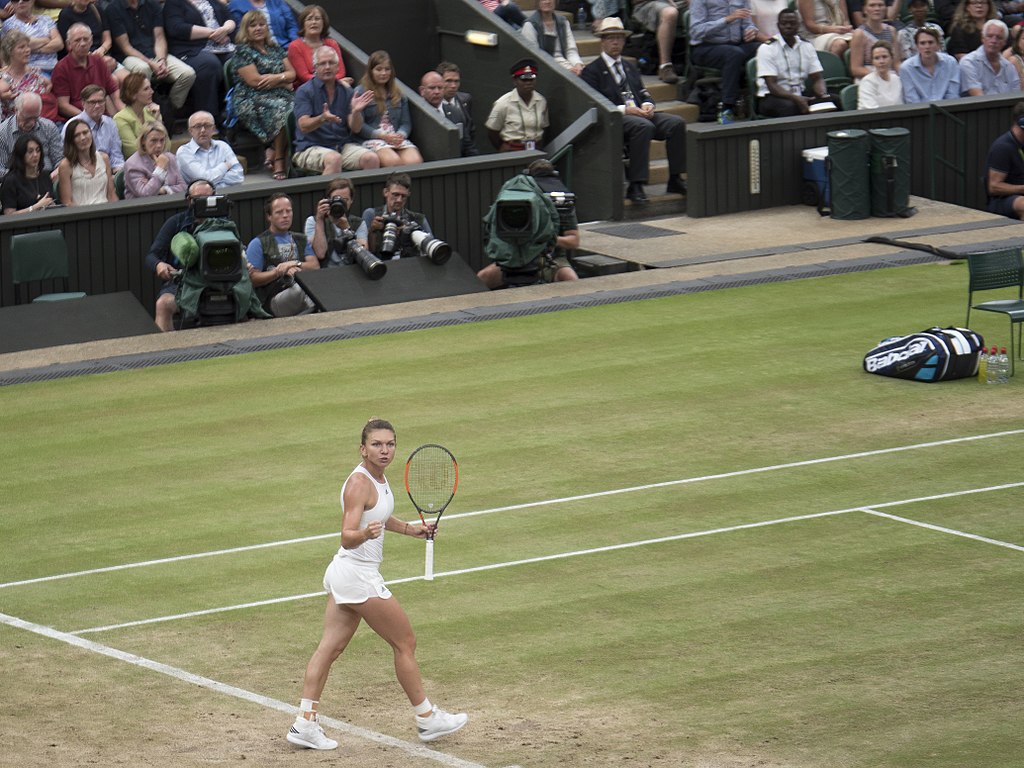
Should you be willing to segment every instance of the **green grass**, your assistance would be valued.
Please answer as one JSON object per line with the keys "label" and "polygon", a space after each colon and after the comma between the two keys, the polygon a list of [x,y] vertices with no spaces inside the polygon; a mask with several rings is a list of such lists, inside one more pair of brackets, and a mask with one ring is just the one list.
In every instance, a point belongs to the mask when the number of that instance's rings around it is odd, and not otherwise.
{"label": "green grass", "polygon": [[[471,711],[471,727],[439,749],[489,766],[624,765],[927,767],[1016,766],[1023,748],[1018,715],[1022,682],[1019,597],[1024,553],[868,514],[856,508],[920,498],[880,511],[1023,546],[1021,488],[926,499],[1019,480],[1024,436],[1015,435],[786,467],[780,465],[1024,428],[1021,383],[989,388],[971,380],[925,385],[870,376],[861,371],[862,355],[884,336],[963,322],[965,269],[955,264],[904,268],[661,299],[5,388],[3,392],[0,583],[338,531],[340,483],[357,460],[358,429],[372,415],[395,422],[402,458],[419,442],[442,441],[460,458],[461,486],[437,545],[438,571],[459,570],[839,510],[839,514],[394,585],[416,628],[428,690],[436,701]],[[211,759],[170,746],[196,728],[197,711],[244,718],[224,749],[256,766],[302,759],[280,746],[281,715],[0,625],[0,665],[10,672],[0,746],[21,765],[47,764],[108,763],[128,747],[129,764],[200,765]],[[291,545],[0,589],[0,612],[69,631],[315,592],[337,541],[332,537]],[[320,633],[321,597],[89,634],[90,639],[283,701],[296,701],[303,667]],[[411,738],[406,706],[391,676],[388,648],[364,628],[338,663],[324,696],[323,712],[405,739]],[[138,745],[99,726],[137,695],[159,695],[163,727]],[[392,536],[383,573],[390,580],[422,573],[422,545]],[[722,474],[739,474],[476,516],[460,513]],[[29,722],[75,723],[88,748],[77,754],[60,734],[10,736]],[[53,663],[69,667],[56,702],[39,707],[39,686]],[[1006,343],[1003,319],[981,316],[973,326],[993,343]],[[366,765],[404,765],[407,758],[380,749],[361,756]]]}

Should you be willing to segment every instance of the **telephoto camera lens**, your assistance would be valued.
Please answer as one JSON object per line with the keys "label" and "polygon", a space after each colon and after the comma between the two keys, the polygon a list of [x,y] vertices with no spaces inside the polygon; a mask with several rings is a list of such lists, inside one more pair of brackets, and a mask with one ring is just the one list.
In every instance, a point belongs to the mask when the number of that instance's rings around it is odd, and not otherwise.
{"label": "telephoto camera lens", "polygon": [[418,249],[421,255],[427,258],[433,263],[438,266],[442,265],[448,261],[451,255],[451,247],[447,243],[436,238],[420,230],[416,230],[411,233],[411,238],[413,243]]}
{"label": "telephoto camera lens", "polygon": [[398,226],[395,222],[391,221],[385,224],[381,252],[389,258],[393,257],[397,247],[398,231]]}
{"label": "telephoto camera lens", "polygon": [[336,253],[345,255],[361,268],[370,280],[379,280],[387,273],[387,267],[385,263],[361,245],[356,238],[355,233],[350,229],[344,231],[341,236],[332,239],[331,245]]}
{"label": "telephoto camera lens", "polygon": [[348,208],[343,197],[331,197],[329,205],[329,213],[332,218],[337,219],[347,216]]}

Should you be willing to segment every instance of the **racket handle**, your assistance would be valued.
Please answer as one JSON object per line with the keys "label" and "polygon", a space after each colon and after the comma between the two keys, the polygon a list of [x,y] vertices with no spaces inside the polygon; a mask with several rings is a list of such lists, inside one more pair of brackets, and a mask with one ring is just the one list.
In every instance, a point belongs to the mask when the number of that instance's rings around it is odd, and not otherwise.
{"label": "racket handle", "polygon": [[424,578],[429,581],[434,579],[434,573],[433,569],[434,563],[434,543],[433,539],[426,539],[425,564],[425,573]]}

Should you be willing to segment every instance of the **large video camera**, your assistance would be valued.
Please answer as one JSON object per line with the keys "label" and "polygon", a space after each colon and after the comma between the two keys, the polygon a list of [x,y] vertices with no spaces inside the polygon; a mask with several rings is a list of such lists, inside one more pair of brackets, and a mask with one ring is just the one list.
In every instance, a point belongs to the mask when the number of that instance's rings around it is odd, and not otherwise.
{"label": "large video camera", "polygon": [[192,198],[193,214],[197,220],[226,220],[225,227],[197,227],[194,235],[198,250],[198,270],[203,279],[209,283],[228,287],[236,283],[242,278],[244,263],[242,247],[233,224],[227,221],[231,207],[231,201],[223,194]]}
{"label": "large video camera", "polygon": [[381,252],[387,260],[393,258],[405,242],[409,242],[418,250],[420,255],[428,259],[436,265],[443,265],[448,261],[451,255],[451,247],[445,242],[423,231],[416,222],[405,218],[402,214],[388,213],[381,217],[384,224]]}

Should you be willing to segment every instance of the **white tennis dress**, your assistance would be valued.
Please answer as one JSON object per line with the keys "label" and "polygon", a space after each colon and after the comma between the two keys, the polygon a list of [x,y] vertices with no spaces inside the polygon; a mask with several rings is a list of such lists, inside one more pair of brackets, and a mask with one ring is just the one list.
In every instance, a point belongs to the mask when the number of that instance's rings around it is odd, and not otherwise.
{"label": "white tennis dress", "polygon": [[[384,531],[377,539],[369,539],[354,549],[340,547],[326,570],[324,577],[324,589],[331,593],[336,604],[359,604],[372,597],[390,598],[391,594],[378,570],[383,558],[383,545]],[[343,484],[340,496],[344,516],[344,490],[353,475],[360,473],[369,478],[377,491],[378,499],[374,507],[364,510],[359,525],[362,529],[375,520],[385,524],[394,511],[394,498],[387,480],[380,484],[361,464],[356,467]]]}

